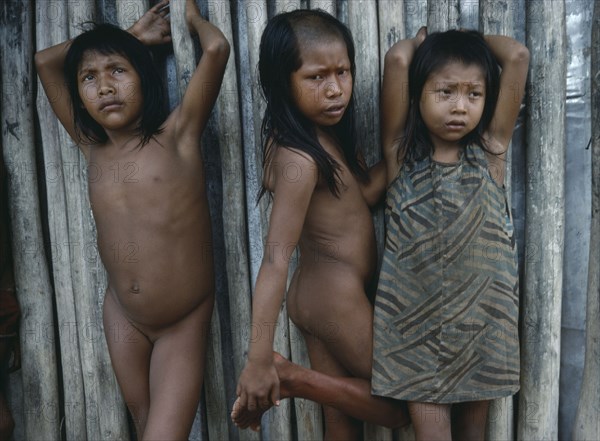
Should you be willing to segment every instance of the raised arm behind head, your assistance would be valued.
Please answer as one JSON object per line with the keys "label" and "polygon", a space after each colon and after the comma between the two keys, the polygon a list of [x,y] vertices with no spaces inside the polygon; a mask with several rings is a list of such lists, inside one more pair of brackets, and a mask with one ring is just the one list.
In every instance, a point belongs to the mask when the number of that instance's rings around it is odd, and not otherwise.
{"label": "raised arm behind head", "polygon": [[202,17],[194,0],[187,0],[185,15],[187,24],[190,31],[198,35],[202,52],[202,56],[192,77],[180,105],[174,111],[171,117],[175,119],[175,134],[178,145],[193,145],[197,144],[206,125],[215,102],[218,96],[230,52],[229,43],[220,30]]}
{"label": "raised arm behind head", "polygon": [[488,35],[484,38],[502,69],[500,80],[500,90],[495,110],[488,130],[489,136],[498,142],[504,149],[493,153],[504,153],[510,141],[525,91],[529,60],[529,52],[526,47],[510,37],[495,35]]}
{"label": "raised arm behind head", "polygon": [[398,152],[400,141],[404,133],[410,105],[408,89],[409,79],[409,67],[415,52],[426,36],[426,28],[422,27],[414,38],[399,41],[391,47],[385,55],[384,72],[381,99],[381,138],[384,158],[386,163],[388,185],[396,176],[400,168]]}
{"label": "raised arm behind head", "polygon": [[[71,137],[87,156],[89,145],[99,141],[97,136],[89,137],[89,132],[77,126],[73,104],[79,97],[71,94],[77,91],[77,66],[65,66],[66,59],[74,40],[69,40],[38,52],[35,56],[35,63],[40,80],[54,112]],[[167,43],[171,41],[169,23],[167,17],[168,12],[164,7],[168,4],[167,0],[157,4],[143,15],[128,31],[145,45],[151,45]],[[65,71],[75,71],[72,79],[67,78]],[[78,39],[85,38],[92,30],[81,35]],[[69,82],[75,82],[71,88],[72,92],[69,92]],[[101,127],[95,127],[96,134],[101,131]],[[156,83],[155,78],[151,82]],[[164,116],[158,118],[164,120]],[[120,48],[116,50],[123,52]],[[159,121],[158,126],[163,122]],[[93,124],[93,120],[88,122]]]}

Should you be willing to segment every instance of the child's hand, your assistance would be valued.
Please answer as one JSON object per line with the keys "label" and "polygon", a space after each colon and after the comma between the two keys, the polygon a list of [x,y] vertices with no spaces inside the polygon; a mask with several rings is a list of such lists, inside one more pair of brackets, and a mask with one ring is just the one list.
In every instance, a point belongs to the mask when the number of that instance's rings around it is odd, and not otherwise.
{"label": "child's hand", "polygon": [[170,25],[168,17],[169,9],[168,10],[169,0],[163,0],[147,11],[128,31],[146,45],[155,45],[169,43],[171,42],[171,36]]}
{"label": "child's hand", "polygon": [[[279,406],[279,377],[273,363],[255,363],[249,360],[240,376],[237,387],[237,394],[239,398],[237,403],[241,414],[248,412],[252,413],[257,412],[261,414],[274,405]],[[244,421],[249,418],[253,419],[249,414],[234,422],[244,428],[249,426],[253,426],[256,424],[250,424],[250,420]]]}

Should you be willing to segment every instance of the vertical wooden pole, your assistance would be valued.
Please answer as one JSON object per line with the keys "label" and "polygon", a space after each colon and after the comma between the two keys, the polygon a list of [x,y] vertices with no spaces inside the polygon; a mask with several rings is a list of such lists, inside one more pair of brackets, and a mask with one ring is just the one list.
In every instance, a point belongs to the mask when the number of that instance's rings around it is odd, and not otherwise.
{"label": "vertical wooden pole", "polygon": [[149,0],[118,0],[115,1],[117,20],[121,28],[126,29],[130,28],[149,8]]}
{"label": "vertical wooden pole", "polygon": [[427,25],[427,0],[404,0],[404,13],[405,35],[408,39],[414,37],[420,28]]}
{"label": "vertical wooden pole", "polygon": [[329,13],[335,17],[337,12],[336,1],[334,0],[310,0],[310,8],[313,9],[320,9],[325,11]]}
{"label": "vertical wooden pole", "polygon": [[[248,256],[245,199],[246,192],[243,178],[244,172],[242,140],[242,130],[239,109],[239,94],[237,82],[237,74],[230,4],[226,2],[222,2],[217,5],[209,3],[210,9],[209,18],[224,34],[232,46],[231,54],[215,109],[215,116],[222,167],[224,240],[226,251],[226,263],[229,300],[229,313],[232,330],[234,365],[240,368],[248,342],[247,336],[250,328],[250,280]],[[207,408],[209,416],[209,439],[223,438],[224,434],[212,429],[212,415],[227,402],[226,397],[221,401],[216,398],[224,396],[224,391],[217,390],[217,384],[210,384],[206,381],[206,392]],[[238,378],[233,379],[235,385]]]}
{"label": "vertical wooden pole", "polygon": [[[85,399],[75,307],[76,303],[71,274],[70,255],[71,245],[68,229],[68,208],[66,202],[64,179],[65,172],[70,173],[68,165],[63,164],[60,146],[63,140],[58,132],[62,129],[38,80],[37,110],[42,132],[43,161],[46,186],[50,243],[49,254],[53,264],[53,274],[62,370],[61,375],[69,381],[63,381],[65,423],[65,434],[68,439],[87,439],[86,424]],[[36,13],[37,21],[36,32],[37,46],[40,50],[60,43],[68,39],[66,6],[63,1],[36,2]]]}
{"label": "vertical wooden pole", "polygon": [[[125,406],[112,368],[104,334],[102,315],[102,306],[106,289],[106,274],[97,250],[95,224],[90,207],[87,178],[88,166],[81,152],[76,147],[62,128],[59,132],[61,153],[63,164],[68,164],[69,172],[65,179],[65,188],[68,211],[70,253],[72,278],[75,295],[75,307],[78,326],[85,396],[85,407],[88,439],[100,438],[107,439],[127,439],[129,435]],[[94,0],[65,1],[68,17],[69,37],[73,38],[81,33],[80,25],[85,22],[94,20],[96,7]],[[119,338],[119,329],[108,329],[115,338]]]}
{"label": "vertical wooden pole", "polygon": [[[348,2],[348,24],[352,32],[356,49],[356,74],[354,82],[355,116],[358,137],[357,144],[364,152],[366,161],[369,166],[374,164],[380,160],[381,156],[380,148],[379,111],[380,63],[379,54],[376,49],[379,45],[378,17],[377,2],[353,0]],[[390,430],[372,425],[368,423],[365,427],[365,439],[391,440],[392,434]],[[374,221],[379,245],[383,239],[383,219],[379,214]]]}
{"label": "vertical wooden pole", "polygon": [[[514,8],[511,4],[513,0],[480,0],[480,30],[485,34],[509,36],[515,38],[515,18],[513,14]],[[514,434],[513,397],[507,397],[502,399],[492,401],[488,415],[487,434],[486,438],[492,441],[497,440],[508,441],[514,439]],[[512,150],[510,145],[506,158],[505,183],[505,190],[507,197],[509,207],[511,207]]]}
{"label": "vertical wooden pole", "polygon": [[459,17],[460,5],[459,0],[428,0],[427,7],[427,25],[429,33],[441,31],[444,31],[450,28],[455,28],[459,27]]}
{"label": "vertical wooden pole", "polygon": [[592,214],[588,274],[588,284],[586,318],[586,336],[585,359],[582,388],[572,438],[574,440],[591,440],[600,439],[600,362],[600,2],[595,1],[592,25],[591,65],[592,142]]}
{"label": "vertical wooden pole", "polygon": [[559,376],[564,224],[565,120],[566,76],[564,1],[548,1],[528,2],[527,14],[528,24],[527,45],[531,53],[530,92],[528,99],[527,141],[528,147],[527,156],[528,178],[527,187],[525,287],[522,315],[523,328],[522,333],[521,389],[519,408],[518,439],[557,439],[558,404],[559,398],[558,380]]}
{"label": "vertical wooden pole", "polygon": [[59,400],[54,337],[54,323],[52,315],[52,290],[43,245],[38,189],[34,134],[34,108],[32,56],[33,51],[32,32],[33,13],[30,2],[3,1],[0,7],[2,22],[0,29],[0,40],[3,44],[3,52],[0,58],[0,71],[2,88],[1,113],[1,133],[8,178],[8,193],[13,237],[12,242],[16,288],[22,315],[20,337],[22,360],[21,374],[23,383],[23,404],[25,415],[25,439],[60,439]]}

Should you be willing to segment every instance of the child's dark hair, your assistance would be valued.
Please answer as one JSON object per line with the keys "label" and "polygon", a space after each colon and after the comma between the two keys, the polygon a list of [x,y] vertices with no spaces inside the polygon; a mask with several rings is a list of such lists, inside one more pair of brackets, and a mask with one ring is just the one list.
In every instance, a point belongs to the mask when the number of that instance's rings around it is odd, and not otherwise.
{"label": "child's dark hair", "polygon": [[474,31],[464,31],[450,30],[445,32],[429,34],[416,51],[409,69],[409,91],[410,107],[404,135],[400,141],[398,157],[406,163],[410,164],[428,157],[433,151],[433,145],[421,115],[419,106],[424,86],[430,75],[438,71],[447,64],[453,62],[458,62],[468,65],[474,65],[481,68],[485,79],[485,101],[482,116],[478,124],[473,131],[460,140],[460,144],[463,148],[470,144],[475,144],[488,151],[483,136],[491,121],[496,107],[500,86],[500,74],[497,62],[481,33]]}
{"label": "child's dark hair", "polygon": [[109,139],[103,127],[94,120],[83,106],[78,89],[78,72],[83,55],[89,51],[97,52],[104,55],[117,54],[127,58],[136,71],[141,81],[141,91],[143,99],[142,114],[138,129],[141,139],[140,146],[147,144],[153,136],[161,132],[161,127],[167,116],[164,85],[149,49],[130,33],[110,24],[98,24],[92,29],[81,34],[73,40],[65,58],[64,71],[71,100],[74,118],[75,129],[81,142],[87,141],[93,143],[104,143]]}
{"label": "child's dark hair", "polygon": [[[348,28],[331,15],[322,10],[297,10],[275,16],[268,23],[261,38],[259,64],[260,83],[267,105],[262,123],[261,132],[263,148],[263,161],[267,162],[271,147],[275,144],[296,149],[306,153],[315,161],[319,172],[334,195],[339,197],[339,164],[324,150],[317,137],[316,128],[294,105],[290,76],[302,66],[299,40],[308,40],[316,43],[325,41],[329,38],[341,39],[345,44],[350,62],[353,81],[355,72],[355,49],[352,37]],[[342,149],[346,161],[351,172],[362,181],[368,180],[368,173],[357,156],[354,111],[354,100],[351,96],[349,102],[341,121],[331,128]],[[267,192],[264,184],[259,194],[259,198]]]}

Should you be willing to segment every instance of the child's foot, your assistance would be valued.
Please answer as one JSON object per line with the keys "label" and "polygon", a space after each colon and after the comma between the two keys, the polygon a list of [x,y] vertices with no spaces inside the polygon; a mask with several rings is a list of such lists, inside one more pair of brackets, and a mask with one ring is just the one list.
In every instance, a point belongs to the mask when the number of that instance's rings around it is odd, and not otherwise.
{"label": "child's foot", "polygon": [[[231,418],[235,425],[242,429],[249,428],[254,431],[259,431],[263,414],[272,407],[272,405],[267,408],[250,410],[240,404],[239,396],[234,403],[231,414]],[[273,352],[273,358],[274,364],[280,379],[280,399],[286,398],[290,396],[288,388],[291,382],[295,368],[300,368],[275,351]]]}

